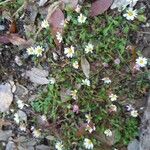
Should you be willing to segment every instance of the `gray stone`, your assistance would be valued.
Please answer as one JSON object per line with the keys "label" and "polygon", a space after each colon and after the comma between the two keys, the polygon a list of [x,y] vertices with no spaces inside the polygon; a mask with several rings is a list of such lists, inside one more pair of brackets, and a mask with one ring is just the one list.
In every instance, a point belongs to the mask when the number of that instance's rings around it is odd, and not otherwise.
{"label": "gray stone", "polygon": [[9,141],[7,145],[6,144],[6,149],[4,150],[16,150],[17,149],[15,143],[13,141]]}
{"label": "gray stone", "polygon": [[45,145],[37,145],[36,148],[36,150],[50,150],[50,147]]}
{"label": "gray stone", "polygon": [[1,84],[0,87],[0,112],[5,112],[9,110],[9,106],[10,106],[13,100],[13,95],[11,89],[11,85],[8,83],[4,84]]}
{"label": "gray stone", "polygon": [[32,68],[31,70],[26,71],[25,75],[26,74],[25,76],[29,78],[31,82],[36,83],[34,84],[43,85],[48,84],[51,82],[47,79],[49,72],[48,71],[41,69],[36,68]]}
{"label": "gray stone", "polygon": [[1,25],[0,26],[0,31],[5,30],[5,26]]}
{"label": "gray stone", "polygon": [[5,131],[0,130],[0,141],[8,141],[9,137],[11,137],[13,134],[11,130]]}
{"label": "gray stone", "polygon": [[150,150],[150,94],[149,96],[146,109],[145,110],[142,120],[141,129],[140,135],[140,139],[139,150]]}
{"label": "gray stone", "polygon": [[135,139],[134,141],[133,139],[133,141],[129,143],[128,148],[128,150],[139,150],[139,141]]}

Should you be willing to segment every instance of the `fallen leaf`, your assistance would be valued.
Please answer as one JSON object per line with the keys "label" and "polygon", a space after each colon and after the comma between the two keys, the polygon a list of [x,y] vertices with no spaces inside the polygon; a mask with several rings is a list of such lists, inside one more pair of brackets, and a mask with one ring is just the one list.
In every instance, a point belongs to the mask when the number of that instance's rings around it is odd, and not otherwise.
{"label": "fallen leaf", "polygon": [[64,25],[63,26],[64,20],[64,15],[61,9],[57,8],[51,15],[51,17],[50,15],[48,19],[47,19],[51,27],[52,31],[52,35],[53,35],[55,40],[55,44],[59,47],[61,44],[61,42],[60,44],[56,37],[57,32],[59,32],[61,35],[63,33]]}
{"label": "fallen leaf", "polygon": [[90,72],[90,65],[86,58],[85,57],[81,57],[81,65],[83,72],[87,78],[89,78]]}
{"label": "fallen leaf", "polygon": [[21,46],[24,48],[26,48],[32,45],[32,40],[28,40],[28,41],[18,36],[20,35],[16,34],[10,34],[9,36],[8,34],[8,38],[10,42],[14,45]]}
{"label": "fallen leaf", "polygon": [[0,37],[0,43],[2,44],[6,44],[10,43],[10,41],[8,37],[8,35],[3,35],[1,36]]}
{"label": "fallen leaf", "polygon": [[25,39],[21,38],[16,34],[12,34],[8,35],[9,42],[10,41],[13,45],[17,45],[18,46],[26,44],[27,42]]}
{"label": "fallen leaf", "polygon": [[32,45],[32,41],[30,40],[28,40],[28,41],[18,36],[20,35],[17,34],[5,34],[7,35],[0,36],[0,43],[5,44],[7,44],[12,43],[13,45],[22,46],[24,48],[26,48]]}
{"label": "fallen leaf", "polygon": [[64,22],[64,15],[61,9],[57,8],[52,14],[48,20],[50,24],[53,28],[63,28],[64,27],[62,23]]}
{"label": "fallen leaf", "polygon": [[13,100],[13,95],[11,91],[11,85],[8,83],[4,84],[1,84],[0,87],[0,112],[5,112],[9,110],[9,106],[10,106]]}
{"label": "fallen leaf", "polygon": [[16,21],[12,21],[10,25],[9,26],[9,32],[12,33],[16,33],[17,32],[17,28]]}
{"label": "fallen leaf", "polygon": [[31,70],[26,71],[25,75],[26,73],[26,77],[29,77],[30,81],[34,83],[42,85],[48,84],[51,82],[47,79],[48,73],[48,71],[36,68],[32,68]]}
{"label": "fallen leaf", "polygon": [[113,1],[114,0],[96,0],[96,1],[92,3],[91,9],[90,12],[90,16],[93,16],[91,17],[96,16],[103,13],[107,10],[108,10],[108,9],[111,5]]}

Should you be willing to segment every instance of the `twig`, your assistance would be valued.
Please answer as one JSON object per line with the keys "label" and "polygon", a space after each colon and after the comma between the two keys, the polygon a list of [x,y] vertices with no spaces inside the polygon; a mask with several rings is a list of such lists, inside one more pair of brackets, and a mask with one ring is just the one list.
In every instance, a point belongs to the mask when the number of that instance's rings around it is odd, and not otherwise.
{"label": "twig", "polygon": [[150,34],[150,32],[145,32],[141,31],[138,33],[149,34]]}
{"label": "twig", "polygon": [[6,0],[2,2],[0,2],[0,5],[4,5],[4,4],[9,2],[13,0]]}
{"label": "twig", "polygon": [[38,34],[41,32],[42,28],[41,26],[36,33],[34,37],[34,41],[36,41]]}
{"label": "twig", "polygon": [[20,6],[17,10],[12,16],[13,17],[15,17],[19,12],[20,11],[26,6],[27,2],[28,1],[23,1],[25,2],[21,5],[23,6]]}

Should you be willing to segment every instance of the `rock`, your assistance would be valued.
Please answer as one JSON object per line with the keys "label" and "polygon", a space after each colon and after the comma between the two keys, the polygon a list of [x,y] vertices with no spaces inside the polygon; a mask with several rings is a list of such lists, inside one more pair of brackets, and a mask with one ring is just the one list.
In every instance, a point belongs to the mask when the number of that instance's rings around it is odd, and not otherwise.
{"label": "rock", "polygon": [[39,7],[44,6],[44,4],[48,1],[46,0],[40,0],[38,3],[38,5],[41,6]]}
{"label": "rock", "polygon": [[4,150],[16,150],[17,149],[15,143],[13,141],[9,141],[7,145],[6,144],[6,149]]}
{"label": "rock", "polygon": [[28,93],[28,89],[21,85],[20,84],[16,84],[16,90],[14,94],[20,99],[24,98],[24,95],[25,97]]}
{"label": "rock", "polygon": [[150,56],[150,47],[145,47],[147,48],[144,48],[142,52],[144,57],[145,57],[149,58]]}
{"label": "rock", "polygon": [[21,136],[14,140],[15,142],[16,144],[17,142],[17,146],[18,150],[35,150],[34,146],[38,143],[37,142],[36,139],[30,138],[23,136]]}
{"label": "rock", "polygon": [[5,30],[5,26],[1,25],[0,26],[0,31]]}
{"label": "rock", "polygon": [[23,63],[22,62],[19,56],[15,56],[15,62],[18,66],[22,66]]}
{"label": "rock", "polygon": [[141,130],[140,133],[140,137],[139,150],[150,150],[150,94],[149,96],[146,108],[143,116],[142,119],[141,128],[140,126]]}
{"label": "rock", "polygon": [[0,130],[0,141],[8,141],[9,138],[13,135],[12,130],[4,131]]}
{"label": "rock", "polygon": [[50,150],[50,147],[45,145],[37,145],[36,148],[36,150]]}
{"label": "rock", "polygon": [[10,106],[13,100],[13,95],[11,89],[11,85],[7,83],[5,84],[1,84],[0,87],[0,112],[5,112],[9,110],[9,106]]}
{"label": "rock", "polygon": [[129,143],[128,148],[128,150],[139,150],[139,141],[136,139],[134,140],[133,141]]}
{"label": "rock", "polygon": [[27,120],[27,116],[26,113],[20,110],[17,111],[17,112],[19,116],[20,120],[20,121],[24,121],[26,124]]}
{"label": "rock", "polygon": [[48,84],[51,82],[47,79],[48,73],[49,75],[48,71],[36,68],[32,68],[31,70],[26,71],[25,75],[27,76],[25,77],[29,77],[30,81],[37,84],[42,85]]}

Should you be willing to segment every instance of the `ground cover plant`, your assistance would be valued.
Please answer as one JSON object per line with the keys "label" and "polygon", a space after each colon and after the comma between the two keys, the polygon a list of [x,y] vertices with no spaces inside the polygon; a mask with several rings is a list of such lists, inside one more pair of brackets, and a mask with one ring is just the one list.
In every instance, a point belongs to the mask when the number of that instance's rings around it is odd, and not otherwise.
{"label": "ground cover plant", "polygon": [[[35,97],[31,100],[25,101],[17,97],[13,103],[12,109],[7,112],[1,113],[2,118],[7,119],[12,121],[14,125],[13,132],[19,127],[18,136],[24,135],[35,138],[37,143],[46,144],[48,149],[67,150],[71,150],[94,149],[98,150],[121,149],[125,148],[133,139],[138,138],[140,121],[143,112],[141,106],[138,101],[143,101],[143,97],[148,92],[149,86],[148,58],[144,56],[141,50],[137,48],[134,42],[134,34],[141,29],[141,25],[145,25],[147,20],[146,7],[140,7],[136,1],[120,3],[118,1],[106,0],[108,1],[98,0],[93,2],[87,1],[43,1],[41,0],[37,2],[27,1],[8,2],[4,1],[0,2],[0,6],[4,7],[0,21],[6,24],[6,29],[2,31],[3,36],[0,36],[1,49],[8,49],[8,53],[11,52],[10,59],[7,51],[2,51],[0,56],[1,64],[0,77],[5,81],[4,75],[10,73],[13,77],[18,82],[29,88],[28,91],[28,100],[34,92]],[[17,66],[16,73],[11,74],[13,66],[9,67],[4,61],[11,61],[11,57],[14,59]],[[11,16],[5,12],[8,8],[12,14],[13,18],[7,19]],[[14,51],[11,51],[11,46]]]}

